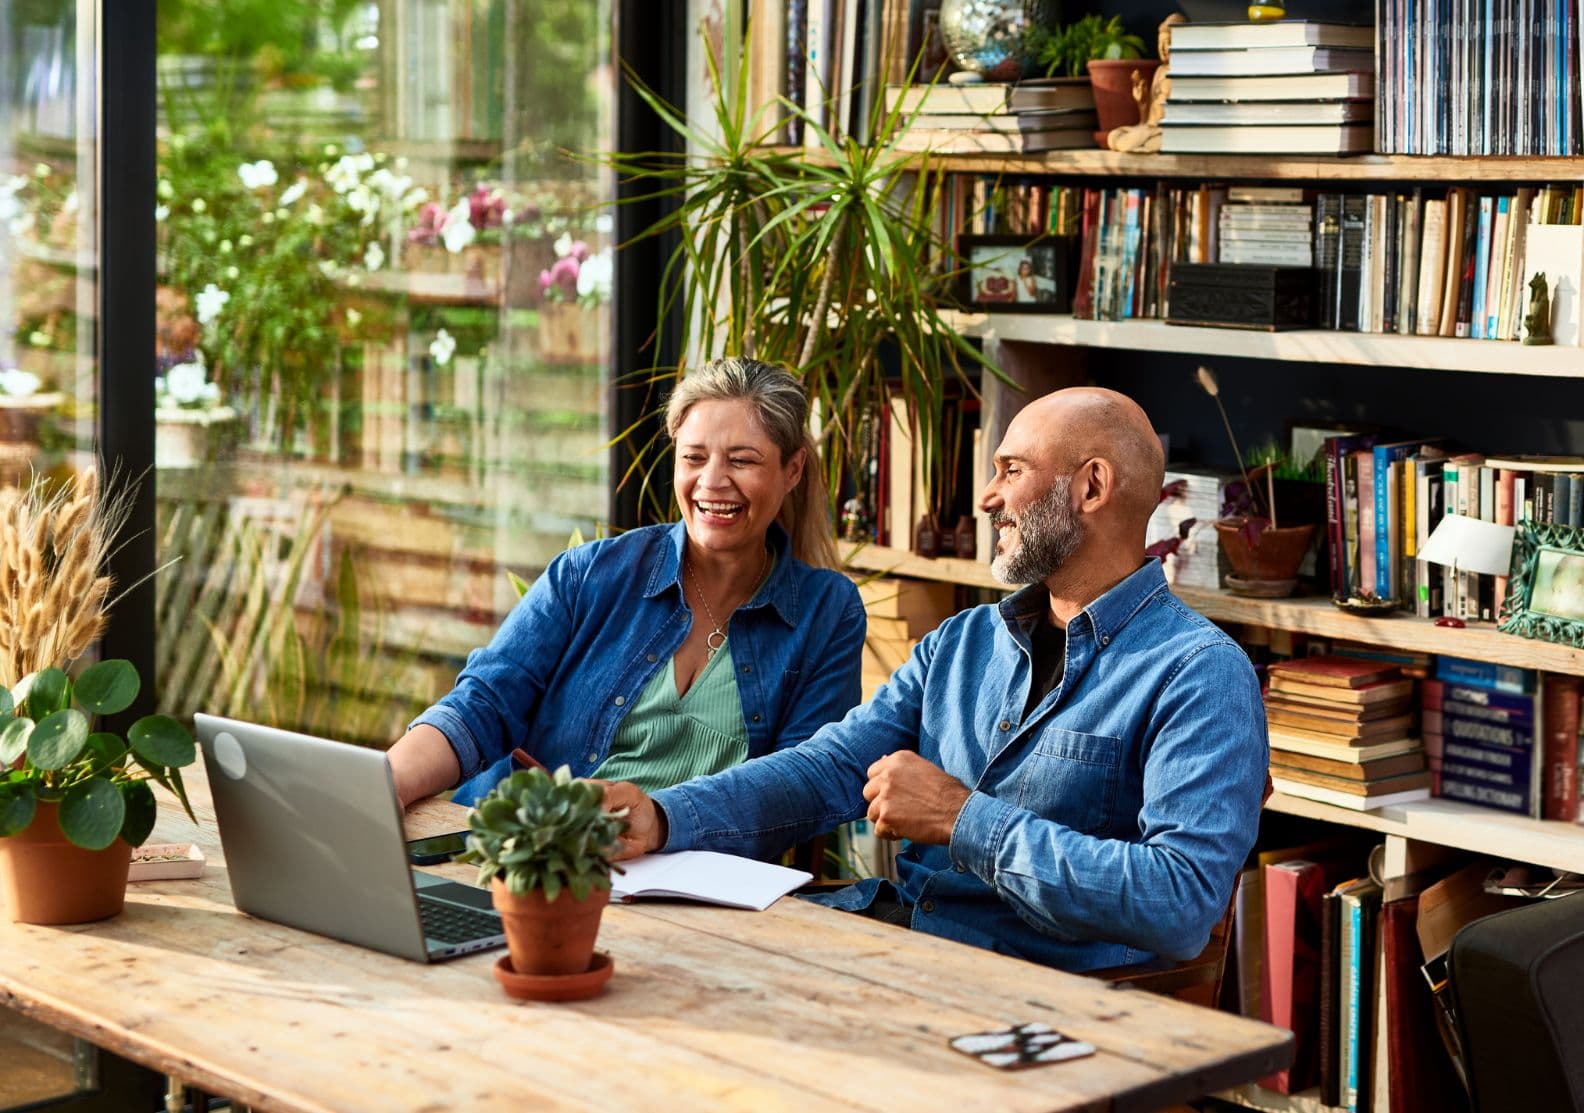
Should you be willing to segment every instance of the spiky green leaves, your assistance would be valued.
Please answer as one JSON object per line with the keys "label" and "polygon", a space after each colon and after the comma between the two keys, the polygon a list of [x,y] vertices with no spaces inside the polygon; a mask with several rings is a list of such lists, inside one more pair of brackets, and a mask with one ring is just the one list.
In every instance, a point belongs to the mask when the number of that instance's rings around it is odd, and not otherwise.
{"label": "spiky green leaves", "polygon": [[516,771],[482,799],[470,817],[467,848],[456,860],[480,865],[479,884],[499,875],[512,893],[521,895],[540,888],[548,901],[554,901],[564,889],[580,901],[596,889],[609,890],[611,862],[626,811],[607,812],[602,809],[603,790],[594,783],[573,778],[565,765],[551,775],[540,769]]}

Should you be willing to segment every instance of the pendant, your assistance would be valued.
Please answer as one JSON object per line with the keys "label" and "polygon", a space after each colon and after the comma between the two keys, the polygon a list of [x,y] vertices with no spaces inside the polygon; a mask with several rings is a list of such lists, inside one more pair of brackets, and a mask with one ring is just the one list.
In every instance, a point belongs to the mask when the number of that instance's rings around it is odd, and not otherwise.
{"label": "pendant", "polygon": [[726,642],[726,634],[717,627],[706,637],[707,655],[707,660],[712,660]]}

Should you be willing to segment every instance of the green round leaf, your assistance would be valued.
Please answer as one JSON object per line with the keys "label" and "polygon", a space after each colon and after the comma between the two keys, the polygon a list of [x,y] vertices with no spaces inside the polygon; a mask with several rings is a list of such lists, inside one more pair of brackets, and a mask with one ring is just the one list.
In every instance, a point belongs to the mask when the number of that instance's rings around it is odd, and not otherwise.
{"label": "green round leaf", "polygon": [[38,769],[48,771],[63,769],[81,755],[88,738],[89,726],[87,717],[74,708],[53,712],[37,724],[28,740],[27,749],[30,763]]}
{"label": "green round leaf", "polygon": [[30,735],[34,728],[33,720],[25,717],[16,717],[7,720],[0,730],[0,769],[8,768],[26,751]]}
{"label": "green round leaf", "polygon": [[53,713],[66,707],[69,681],[65,673],[58,668],[47,668],[33,675],[26,697],[29,716],[37,721],[41,721]]}
{"label": "green round leaf", "polygon": [[0,788],[0,837],[10,836],[25,830],[32,820],[36,809],[36,799],[31,784],[25,782]]}
{"label": "green round leaf", "polygon": [[77,704],[88,712],[98,715],[110,715],[124,710],[132,704],[138,694],[140,683],[135,667],[125,659],[112,659],[96,663],[84,671],[75,684],[74,693]]}
{"label": "green round leaf", "polygon": [[0,686],[0,716],[8,716],[12,714],[15,708],[15,703],[9,690]]}
{"label": "green round leaf", "polygon": [[125,806],[125,815],[120,831],[121,837],[132,846],[140,846],[146,841],[154,826],[157,807],[155,797],[148,783],[142,780],[123,782],[118,786]]}
{"label": "green round leaf", "polygon": [[151,715],[137,720],[128,731],[128,738],[131,748],[144,763],[165,767],[183,767],[195,761],[196,752],[193,738],[180,723],[167,715]]}
{"label": "green round leaf", "polygon": [[75,785],[65,793],[60,804],[59,823],[68,840],[83,849],[98,850],[108,847],[120,833],[126,816],[126,805],[121,793],[111,781],[101,776]]}

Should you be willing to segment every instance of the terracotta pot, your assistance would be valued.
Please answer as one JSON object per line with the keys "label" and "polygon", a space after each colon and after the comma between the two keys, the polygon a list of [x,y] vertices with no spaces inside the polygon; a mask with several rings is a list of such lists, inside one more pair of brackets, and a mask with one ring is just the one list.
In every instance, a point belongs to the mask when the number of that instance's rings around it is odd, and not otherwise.
{"label": "terracotta pot", "polygon": [[109,848],[99,851],[85,850],[69,842],[61,831],[57,820],[58,804],[40,802],[33,821],[23,832],[0,839],[0,903],[10,921],[39,924],[73,924],[105,919],[119,914],[123,910],[132,847],[118,838]]}
{"label": "terracotta pot", "polygon": [[1278,582],[1296,579],[1298,569],[1308,549],[1315,527],[1311,524],[1265,529],[1259,533],[1257,543],[1251,547],[1244,526],[1247,518],[1240,516],[1217,520],[1214,524],[1221,551],[1226,555],[1236,577],[1245,582]]}
{"label": "terracotta pot", "polygon": [[596,889],[580,902],[563,890],[552,903],[545,901],[542,891],[535,890],[523,896],[511,895],[500,878],[491,881],[492,902],[502,918],[512,967],[520,975],[576,975],[589,970],[602,914],[611,897],[607,890]]}
{"label": "terracotta pot", "polygon": [[1133,94],[1133,74],[1137,72],[1147,90],[1160,61],[1153,59],[1102,59],[1088,61],[1087,66],[1094,98],[1099,129],[1095,134],[1097,144],[1104,149],[1107,145],[1106,138],[1113,129],[1140,123],[1139,106]]}

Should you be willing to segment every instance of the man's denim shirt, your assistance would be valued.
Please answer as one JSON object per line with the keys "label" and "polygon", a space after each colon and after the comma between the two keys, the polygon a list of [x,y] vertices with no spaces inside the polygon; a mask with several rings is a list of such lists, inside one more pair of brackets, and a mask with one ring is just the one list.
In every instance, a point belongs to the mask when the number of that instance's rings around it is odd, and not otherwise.
{"label": "man's denim shirt", "polygon": [[[683,523],[640,528],[559,554],[505,620],[488,646],[472,652],[452,691],[413,721],[436,726],[452,744],[465,782],[452,799],[471,805],[511,771],[510,751],[519,745],[551,769],[566,764],[575,776],[587,776],[605,759],[619,723],[648,683],[682,645],[692,620],[680,583]],[[755,596],[732,616],[729,635],[751,758],[800,743],[824,725],[838,719],[861,699],[860,670],[866,620],[856,586],[835,571],[812,568],[788,555],[789,539],[779,524],[772,524],[767,538],[776,555],[775,568]]]}
{"label": "man's denim shirt", "polygon": [[[1264,712],[1254,668],[1236,643],[1169,593],[1159,562],[1152,560],[1082,610],[1067,626],[1065,672],[1061,683],[1023,718],[1031,671],[1030,645],[1018,617],[1045,613],[1049,596],[1039,584],[1000,602],[959,613],[927,636],[874,699],[796,748],[654,794],[669,820],[668,850],[698,847],[762,856],[867,813],[862,794],[870,764],[891,752],[912,748],[973,789],[947,846],[911,844],[898,856],[899,886],[915,929],[1070,970],[1130,964],[1158,955],[1180,960],[1199,952],[1228,903],[1234,880],[1255,840],[1268,760]],[[871,879],[842,890],[824,902],[852,910],[868,906],[880,883]]]}

